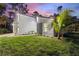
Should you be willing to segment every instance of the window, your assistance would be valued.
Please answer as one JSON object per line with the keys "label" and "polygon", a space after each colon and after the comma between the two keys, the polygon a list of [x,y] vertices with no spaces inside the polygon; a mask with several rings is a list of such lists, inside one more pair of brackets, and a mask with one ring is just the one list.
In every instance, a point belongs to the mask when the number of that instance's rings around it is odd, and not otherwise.
{"label": "window", "polygon": [[45,33],[46,32],[48,31],[48,23],[44,23],[43,28]]}

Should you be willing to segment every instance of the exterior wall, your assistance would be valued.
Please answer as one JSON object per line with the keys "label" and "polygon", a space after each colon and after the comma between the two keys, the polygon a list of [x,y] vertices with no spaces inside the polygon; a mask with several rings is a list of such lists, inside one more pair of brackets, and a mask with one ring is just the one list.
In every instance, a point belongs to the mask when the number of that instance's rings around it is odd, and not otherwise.
{"label": "exterior wall", "polygon": [[[50,36],[50,37],[53,37],[54,36],[54,31],[51,25],[51,22],[52,22],[51,18],[43,18],[43,17],[39,17],[39,16],[36,19],[32,17],[24,15],[17,13],[16,18],[13,24],[13,32],[14,32],[14,34],[16,34],[16,35],[20,35],[20,34],[29,34],[30,32],[39,33],[39,34],[45,35],[45,36]],[[45,25],[47,26],[47,31],[45,31],[46,30]],[[46,24],[47,24],[47,25]]]}
{"label": "exterior wall", "polygon": [[37,31],[37,23],[36,23],[34,18],[29,16],[26,16],[21,14],[17,14],[16,17],[15,22],[13,22],[17,25],[14,26],[14,30],[15,34],[30,34],[32,32],[36,33]]}
{"label": "exterior wall", "polygon": [[53,21],[48,21],[50,22],[43,23],[43,35],[53,37],[54,35],[54,30],[51,23]]}
{"label": "exterior wall", "polygon": [[42,25],[43,27],[42,23],[43,25],[42,21],[39,16],[36,17],[37,25],[37,33],[41,35],[42,35],[42,32],[43,30],[42,27],[43,29]]}
{"label": "exterior wall", "polygon": [[43,29],[42,25],[43,27],[42,23],[37,23],[37,30],[38,34],[42,35],[42,30],[43,32],[42,27]]}
{"label": "exterior wall", "polygon": [[52,21],[55,19],[51,18],[39,17],[39,21],[38,19],[39,22],[37,23],[42,23],[42,35],[49,36],[49,37],[53,37],[54,35],[54,30],[52,26]]}

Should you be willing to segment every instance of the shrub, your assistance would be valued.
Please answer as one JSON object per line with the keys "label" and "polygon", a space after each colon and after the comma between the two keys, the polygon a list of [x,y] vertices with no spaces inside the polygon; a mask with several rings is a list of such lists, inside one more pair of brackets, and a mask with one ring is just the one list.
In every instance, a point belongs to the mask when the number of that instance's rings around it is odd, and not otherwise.
{"label": "shrub", "polygon": [[0,34],[8,33],[9,31],[5,28],[0,28]]}

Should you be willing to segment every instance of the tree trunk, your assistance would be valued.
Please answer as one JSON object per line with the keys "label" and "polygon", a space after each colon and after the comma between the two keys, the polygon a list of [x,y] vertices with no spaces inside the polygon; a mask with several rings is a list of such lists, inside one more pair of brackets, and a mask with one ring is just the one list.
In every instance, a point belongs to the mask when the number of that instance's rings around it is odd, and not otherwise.
{"label": "tree trunk", "polygon": [[6,29],[6,25],[5,23],[5,27]]}
{"label": "tree trunk", "polygon": [[63,33],[61,34],[62,38],[61,37],[62,41],[64,38],[63,37]]}
{"label": "tree trunk", "polygon": [[60,32],[58,32],[58,39],[60,39]]}

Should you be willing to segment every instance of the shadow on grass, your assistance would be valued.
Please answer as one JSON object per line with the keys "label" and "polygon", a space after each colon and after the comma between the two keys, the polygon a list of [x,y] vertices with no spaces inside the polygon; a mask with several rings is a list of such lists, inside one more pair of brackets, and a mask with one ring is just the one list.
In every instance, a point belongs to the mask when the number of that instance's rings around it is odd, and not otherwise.
{"label": "shadow on grass", "polygon": [[79,33],[66,33],[65,35],[64,33],[65,40],[68,41],[72,41],[74,43],[79,45]]}
{"label": "shadow on grass", "polygon": [[64,35],[64,40],[67,42],[73,42],[70,44],[69,51],[71,56],[79,56],[79,33],[68,33]]}

